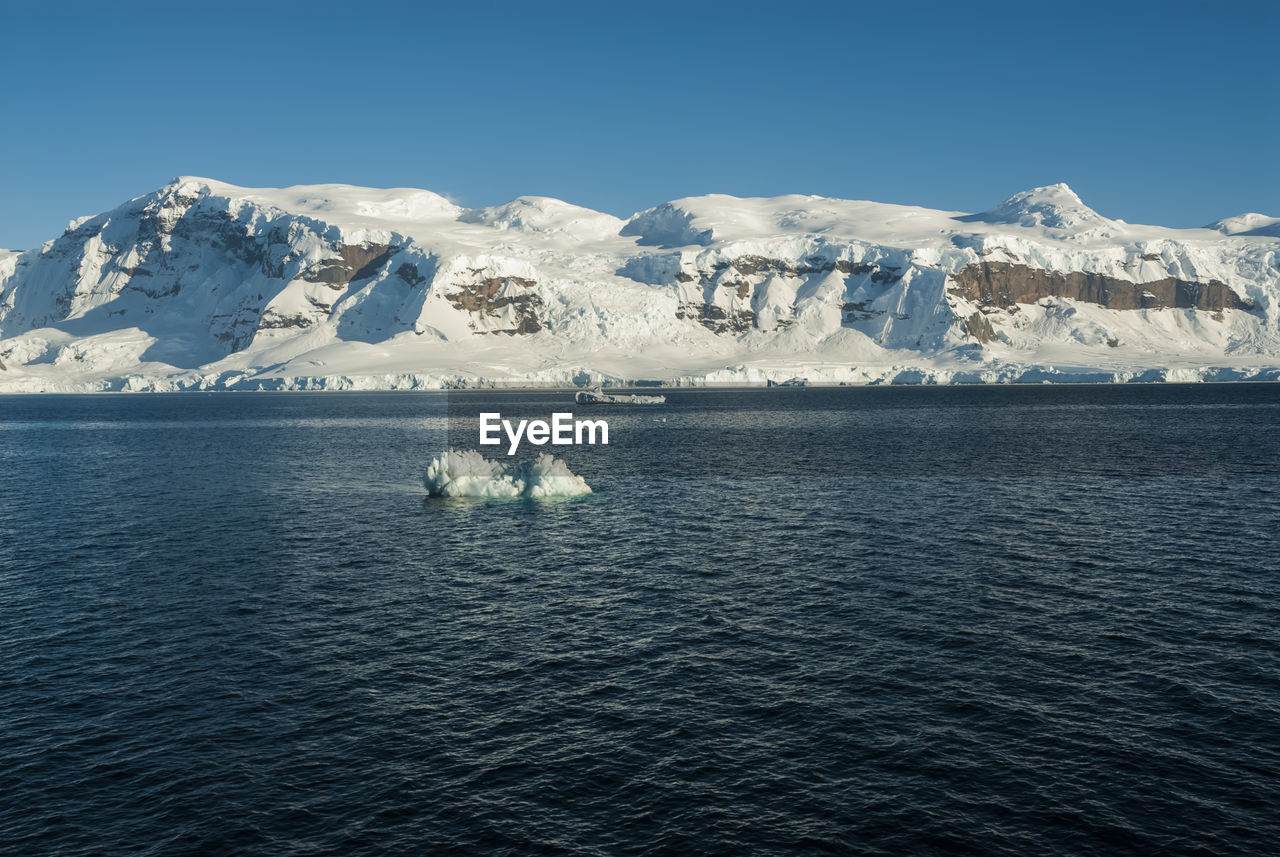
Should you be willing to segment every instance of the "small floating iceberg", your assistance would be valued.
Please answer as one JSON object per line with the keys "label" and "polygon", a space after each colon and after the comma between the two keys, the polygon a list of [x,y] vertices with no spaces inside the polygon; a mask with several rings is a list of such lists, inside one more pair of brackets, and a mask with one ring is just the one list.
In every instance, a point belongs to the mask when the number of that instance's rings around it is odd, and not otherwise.
{"label": "small floating iceberg", "polygon": [[601,387],[598,385],[588,390],[578,391],[575,396],[575,402],[579,404],[662,404],[666,401],[665,396],[654,396],[611,394],[604,393]]}
{"label": "small floating iceberg", "polygon": [[503,497],[541,498],[578,496],[591,493],[591,489],[583,479],[570,471],[565,462],[545,453],[535,460],[506,463],[486,460],[478,451],[450,449],[431,461],[424,476],[424,485],[431,496],[492,498]]}

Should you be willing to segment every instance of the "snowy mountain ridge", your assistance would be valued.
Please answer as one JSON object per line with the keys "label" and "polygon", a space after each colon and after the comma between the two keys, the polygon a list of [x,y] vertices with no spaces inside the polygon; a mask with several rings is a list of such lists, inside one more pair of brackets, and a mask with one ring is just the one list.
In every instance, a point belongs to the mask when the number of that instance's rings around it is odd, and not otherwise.
{"label": "snowy mountain ridge", "polygon": [[742,199],[721,194],[675,200],[622,219],[547,197],[521,197],[503,205],[468,210],[431,191],[324,185],[252,190],[201,178],[183,177],[111,211],[72,221],[63,235],[27,252],[0,252],[0,391],[353,388],[431,388],[481,384],[568,384],[592,382],[753,383],[797,377],[829,383],[1280,378],[1280,219],[1249,213],[1194,230],[1132,225],[1094,213],[1065,183],[1031,189],[977,214],[811,196]]}

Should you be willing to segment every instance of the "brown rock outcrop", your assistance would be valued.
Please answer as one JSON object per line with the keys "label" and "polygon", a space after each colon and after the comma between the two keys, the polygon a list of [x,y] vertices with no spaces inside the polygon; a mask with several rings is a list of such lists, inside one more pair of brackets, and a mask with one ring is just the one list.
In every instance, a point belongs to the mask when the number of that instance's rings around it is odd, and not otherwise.
{"label": "brown rock outcrop", "polygon": [[373,276],[385,262],[401,248],[388,245],[367,242],[357,245],[344,245],[339,248],[339,257],[326,259],[304,272],[301,278],[308,282],[324,283],[336,289],[342,289],[351,282]]}
{"label": "brown rock outcrop", "polygon": [[1020,303],[1033,303],[1045,297],[1059,297],[1098,304],[1111,309],[1124,310],[1174,307],[1218,311],[1225,309],[1253,309],[1252,302],[1239,296],[1227,284],[1214,280],[1202,283],[1182,280],[1172,277],[1145,283],[1134,283],[1095,273],[1050,271],[1004,262],[979,262],[965,267],[952,277],[951,291],[957,295],[979,303],[1003,306]]}
{"label": "brown rock outcrop", "polygon": [[449,299],[460,309],[483,316],[498,318],[505,307],[510,306],[514,308],[516,322],[514,328],[488,329],[482,332],[516,334],[531,334],[543,329],[537,311],[542,305],[542,299],[536,294],[511,294],[510,286],[531,290],[536,284],[533,280],[512,276],[502,277],[496,276],[480,279],[470,284],[460,285],[457,291],[449,295]]}

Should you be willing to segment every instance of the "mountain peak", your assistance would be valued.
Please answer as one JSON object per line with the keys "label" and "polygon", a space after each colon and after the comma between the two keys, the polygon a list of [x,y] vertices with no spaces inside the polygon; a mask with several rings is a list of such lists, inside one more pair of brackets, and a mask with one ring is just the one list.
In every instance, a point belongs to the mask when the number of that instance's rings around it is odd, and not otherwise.
{"label": "mountain peak", "polygon": [[1226,235],[1235,236],[1260,237],[1280,237],[1280,217],[1272,217],[1258,213],[1251,212],[1209,223],[1206,228],[1213,229]]}
{"label": "mountain peak", "polygon": [[1087,206],[1075,192],[1064,182],[1031,189],[1015,194],[989,210],[976,214],[955,218],[964,222],[977,222],[1021,225],[1025,227],[1041,227],[1065,230],[1078,230],[1109,225],[1109,221]]}
{"label": "mountain peak", "polygon": [[175,177],[158,190],[164,192],[185,189],[193,191],[206,190],[212,191],[219,189],[235,187],[212,179],[196,176],[182,175]]}
{"label": "mountain peak", "polygon": [[616,235],[624,221],[611,215],[549,197],[533,196],[522,196],[502,205],[465,210],[457,217],[460,222],[484,225],[500,230],[511,230],[534,233],[552,233],[559,232],[598,236]]}

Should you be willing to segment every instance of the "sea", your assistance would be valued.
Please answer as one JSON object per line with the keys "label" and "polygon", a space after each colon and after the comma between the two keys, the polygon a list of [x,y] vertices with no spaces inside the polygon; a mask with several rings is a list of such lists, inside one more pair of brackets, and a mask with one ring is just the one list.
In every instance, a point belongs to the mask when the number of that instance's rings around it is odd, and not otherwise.
{"label": "sea", "polygon": [[[7,855],[1107,855],[1277,855],[1280,840],[1280,384],[668,389],[665,405],[578,406],[569,391],[466,391],[443,393],[217,393],[0,396],[0,853]],[[583,497],[534,500],[428,497],[421,474],[447,448],[505,459],[505,447],[479,447],[479,415],[491,411],[510,419],[607,418],[609,445],[519,448],[518,458],[552,451],[593,488]]]}

